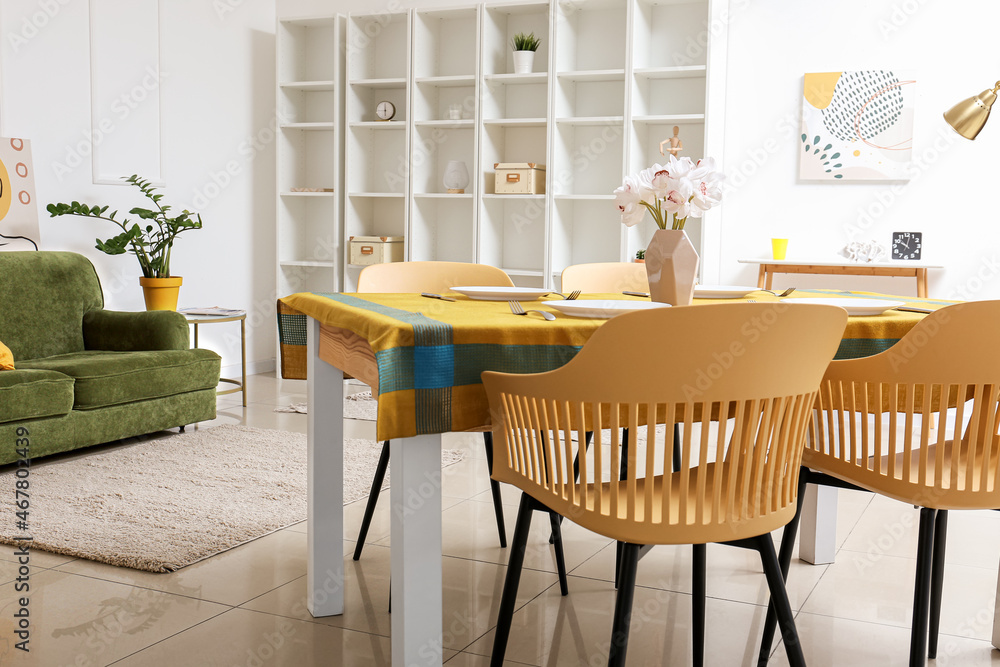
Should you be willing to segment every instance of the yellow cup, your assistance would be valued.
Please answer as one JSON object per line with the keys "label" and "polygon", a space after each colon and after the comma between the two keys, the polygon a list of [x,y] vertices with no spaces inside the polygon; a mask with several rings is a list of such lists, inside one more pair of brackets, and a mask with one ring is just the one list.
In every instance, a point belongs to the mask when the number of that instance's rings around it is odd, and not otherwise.
{"label": "yellow cup", "polygon": [[785,260],[787,248],[788,243],[788,239],[780,238],[771,238],[773,260]]}

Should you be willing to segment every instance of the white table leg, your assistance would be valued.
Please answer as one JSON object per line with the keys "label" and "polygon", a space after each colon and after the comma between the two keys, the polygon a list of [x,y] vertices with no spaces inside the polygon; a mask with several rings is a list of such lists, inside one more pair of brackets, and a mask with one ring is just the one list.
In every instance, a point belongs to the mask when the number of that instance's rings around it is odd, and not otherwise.
{"label": "white table leg", "polygon": [[309,317],[307,337],[308,435],[308,501],[307,530],[308,534],[307,607],[312,616],[317,617],[344,614],[343,478],[343,403],[344,399],[343,372],[319,359],[319,322]]}
{"label": "white table leg", "polygon": [[800,523],[799,559],[814,564],[834,563],[836,549],[837,502],[838,490],[834,487],[811,484],[806,486]]}
{"label": "white table leg", "polygon": [[391,631],[392,663],[393,667],[441,667],[443,659],[442,638],[442,559],[441,434],[392,440],[390,445],[391,557]]}

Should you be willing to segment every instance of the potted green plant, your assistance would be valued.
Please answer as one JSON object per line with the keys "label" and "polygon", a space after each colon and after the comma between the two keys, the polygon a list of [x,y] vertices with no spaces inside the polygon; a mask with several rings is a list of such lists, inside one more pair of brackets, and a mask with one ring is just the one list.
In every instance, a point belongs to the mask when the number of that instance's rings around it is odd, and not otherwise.
{"label": "potted green plant", "polygon": [[645,263],[645,249],[638,249],[635,254],[635,263]]}
{"label": "potted green plant", "polygon": [[119,255],[130,251],[138,259],[143,275],[139,280],[143,289],[147,310],[175,310],[182,277],[170,275],[171,252],[175,238],[185,231],[202,228],[201,215],[184,210],[178,215],[170,216],[171,206],[159,203],[164,195],[158,193],[148,180],[133,175],[123,179],[140,190],[153,204],[153,208],[133,207],[128,213],[137,216],[141,222],[130,222],[128,218],[116,219],[117,210],[106,216],[109,206],[91,206],[75,201],[68,203],[50,203],[46,208],[52,217],[71,215],[107,220],[121,228],[122,233],[104,241],[96,239],[96,248],[110,255]]}
{"label": "potted green plant", "polygon": [[535,54],[540,44],[540,39],[535,37],[533,33],[526,34],[521,32],[515,34],[511,40],[511,44],[513,51],[514,73],[519,74],[531,73],[533,70],[533,63]]}

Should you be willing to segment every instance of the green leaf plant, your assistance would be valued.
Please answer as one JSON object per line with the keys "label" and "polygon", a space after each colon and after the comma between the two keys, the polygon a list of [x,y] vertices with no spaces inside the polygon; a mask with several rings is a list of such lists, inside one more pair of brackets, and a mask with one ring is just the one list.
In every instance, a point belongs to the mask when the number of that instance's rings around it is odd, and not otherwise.
{"label": "green leaf plant", "polygon": [[514,51],[536,51],[539,47],[540,43],[540,39],[535,37],[533,32],[528,34],[522,33],[518,33],[513,36],[511,40],[511,44]]}
{"label": "green leaf plant", "polygon": [[146,278],[170,278],[170,259],[174,241],[179,234],[189,230],[202,228],[201,215],[184,210],[178,215],[170,216],[171,206],[160,203],[163,196],[148,181],[134,175],[122,179],[139,189],[153,204],[155,208],[150,209],[135,207],[129,210],[129,214],[139,217],[140,222],[132,222],[127,218],[117,219],[118,210],[106,215],[109,206],[91,206],[75,201],[68,203],[50,203],[46,208],[52,217],[70,215],[107,220],[121,228],[121,233],[107,240],[96,239],[96,249],[110,255],[118,255],[130,252],[135,255]]}

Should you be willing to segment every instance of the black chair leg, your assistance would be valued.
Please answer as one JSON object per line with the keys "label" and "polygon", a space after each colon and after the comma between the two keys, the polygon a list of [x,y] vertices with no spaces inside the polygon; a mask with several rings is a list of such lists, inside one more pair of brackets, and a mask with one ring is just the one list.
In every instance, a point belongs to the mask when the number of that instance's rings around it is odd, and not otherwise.
{"label": "black chair leg", "polygon": [[381,489],[389,463],[390,453],[390,440],[384,442],[370,492],[368,501],[361,525],[353,558],[354,562],[359,560],[364,546],[366,537],[372,521]]}
{"label": "black chair leg", "polygon": [[786,652],[786,656],[791,667],[805,667],[805,660],[795,626],[793,613],[786,593],[784,581],[770,535],[766,534],[753,539],[759,552],[770,593],[771,604],[775,610]]}
{"label": "black chair leg", "polygon": [[[491,479],[491,490],[501,548],[507,548],[507,543],[504,515],[500,488],[500,484],[498,481]],[[489,473],[492,476],[493,468],[493,441],[491,432],[487,431],[483,434]]]}
{"label": "black chair leg", "polygon": [[[798,527],[800,522],[803,498],[809,479],[809,470],[803,467],[800,471],[798,486],[796,511],[792,519],[783,530],[778,556],[779,566],[783,578],[786,582]],[[758,659],[758,667],[763,667],[768,661],[775,631],[777,626],[777,617],[773,606],[769,601]]]}
{"label": "black chair leg", "polygon": [[498,621],[491,660],[491,667],[502,667],[509,638],[519,582],[525,555],[534,502],[527,494],[522,494],[515,526],[512,548],[509,555],[508,568],[498,614]]}
{"label": "black chair leg", "polygon": [[549,514],[552,533],[555,539],[553,544],[554,548],[558,574],[561,593],[564,596],[568,595],[568,579],[566,569],[561,531],[558,519],[560,515],[553,512]]}
{"label": "black chair leg", "polygon": [[[620,462],[620,470],[619,481],[627,479],[628,469],[629,443],[629,429],[625,427],[622,431]],[[618,584],[618,576],[620,569],[624,543],[619,541],[616,545],[615,580],[615,587],[617,590]]]}
{"label": "black chair leg", "polygon": [[[621,569],[618,574],[619,580],[619,587],[617,591],[608,667],[623,667],[625,663],[634,595],[637,566],[640,555],[640,546],[626,542],[623,548]],[[494,663],[494,667],[499,667],[499,663]]]}
{"label": "black chair leg", "polygon": [[694,667],[702,667],[704,663],[705,627],[706,615],[707,575],[707,544],[693,544],[692,605],[692,631],[693,663]]}
{"label": "black chair leg", "polygon": [[933,560],[935,523],[937,511],[929,508],[921,508],[914,593],[913,612],[911,624],[910,667],[921,667],[926,664],[926,654]]}
{"label": "black chair leg", "polygon": [[181,425],[179,428],[179,433],[184,433],[185,431],[186,425]]}
{"label": "black chair leg", "polygon": [[948,510],[938,510],[935,524],[930,599],[930,613],[928,639],[928,658],[935,659],[937,652],[945,562]]}

